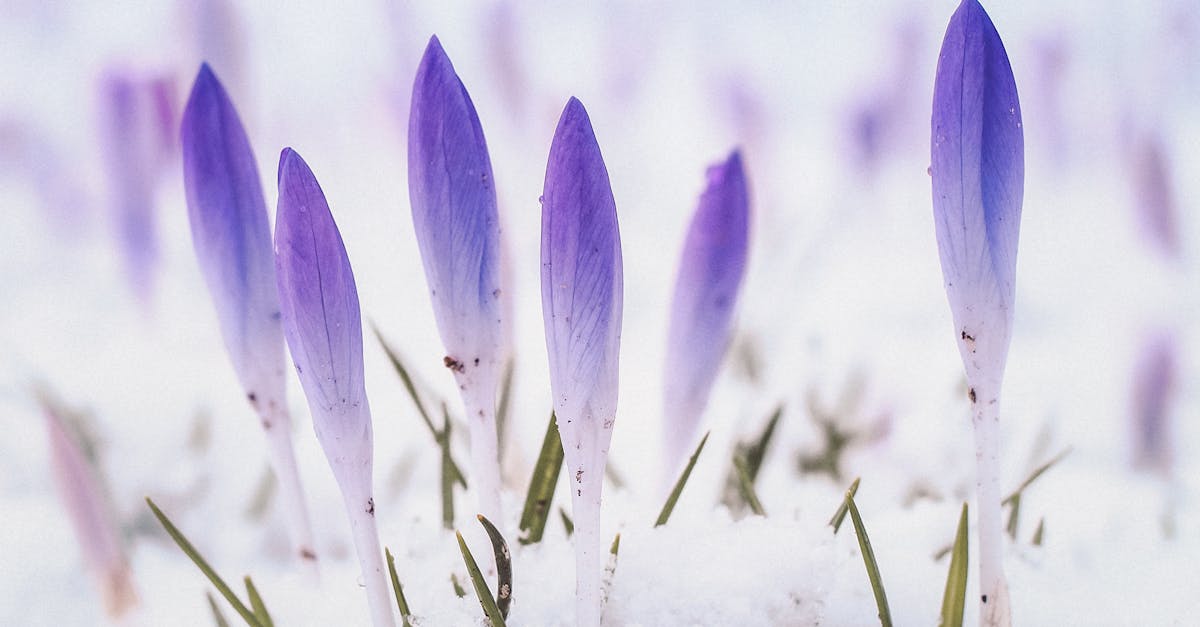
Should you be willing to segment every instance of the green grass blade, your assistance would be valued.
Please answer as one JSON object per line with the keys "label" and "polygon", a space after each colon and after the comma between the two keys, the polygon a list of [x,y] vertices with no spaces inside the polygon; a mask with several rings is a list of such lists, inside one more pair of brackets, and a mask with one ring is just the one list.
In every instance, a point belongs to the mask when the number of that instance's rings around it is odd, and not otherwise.
{"label": "green grass blade", "polygon": [[846,500],[850,516],[857,535],[858,541],[877,606],[879,619],[882,627],[893,627],[890,612],[878,565],[869,540],[866,530],[852,495],[847,491]]}
{"label": "green grass blade", "polygon": [[617,533],[614,538],[614,540],[610,546],[610,554],[616,557],[619,553],[620,541],[620,533]]}
{"label": "green grass blade", "polygon": [[193,562],[237,612],[251,627],[265,627],[259,621],[255,615],[236,595],[186,538],[154,503],[148,496],[146,501],[156,518],[179,547]]}
{"label": "green grass blade", "polygon": [[746,463],[746,469],[751,481],[756,481],[766,453],[783,413],[784,407],[781,403],[773,411],[764,429],[756,441],[746,447],[744,455]]}
{"label": "green grass blade", "polygon": [[450,578],[455,593],[458,598],[463,598],[466,596],[466,592],[458,580],[457,576],[452,572]]}
{"label": "green grass blade", "polygon": [[1040,518],[1031,541],[1034,546],[1042,546],[1044,539],[1044,518]]}
{"label": "green grass blade", "polygon": [[706,432],[673,488],[662,508],[655,524],[655,527],[665,525],[670,517],[697,461],[697,460],[705,445],[709,436],[709,432]]}
{"label": "green grass blade", "polygon": [[454,529],[454,496],[455,470],[454,463],[450,455],[451,421],[445,404],[442,405],[444,424],[439,441],[441,448],[441,488],[443,525],[446,530]]}
{"label": "green grass blade", "polygon": [[[844,498],[828,524],[833,527],[835,536],[837,534],[848,512],[848,501]],[[861,476],[853,481],[848,491],[851,497],[855,496],[860,482]]]}
{"label": "green grass blade", "polygon": [[518,539],[521,544],[537,543],[542,539],[564,457],[564,453],[555,415],[552,411],[543,442],[543,444],[531,477],[523,510],[518,528],[526,534]]}
{"label": "green grass blade", "polygon": [[251,608],[259,622],[264,627],[274,627],[273,621],[260,595],[249,576],[244,576],[244,581],[249,599],[251,604]]}
{"label": "green grass blade", "polygon": [[[509,424],[509,414],[511,402],[511,396],[515,366],[515,360],[511,356],[504,364],[496,413],[497,435],[499,444],[498,451],[502,457],[506,449]],[[502,465],[505,460],[501,459]]]}
{"label": "green grass blade", "polygon": [[211,593],[206,591],[206,596],[216,627],[230,627],[228,622]]}
{"label": "green grass blade", "polygon": [[939,623],[939,627],[962,627],[968,574],[968,505],[964,503],[961,511],[948,572]]}
{"label": "green grass blade", "polygon": [[395,558],[385,546],[385,555],[391,581],[398,608],[402,619],[403,627],[412,627],[409,617],[411,613],[401,585],[395,565]]}
{"label": "green grass blade", "polygon": [[1020,486],[1005,498],[1002,504],[1008,505],[1014,500],[1019,497],[1019,495],[1048,470],[1063,460],[1071,451],[1070,447],[1062,451],[1051,459],[1038,467],[1019,485]]}
{"label": "green grass blade", "polygon": [[1021,493],[1019,492],[1014,494],[1012,499],[1007,502],[1010,508],[1009,515],[1006,525],[1006,531],[1012,540],[1015,540],[1018,533],[1019,517],[1021,502]]}
{"label": "green grass blade", "polygon": [[512,592],[513,578],[511,553],[501,533],[484,515],[477,515],[478,520],[482,524],[490,539],[493,547],[497,571],[498,582],[497,593],[495,602],[502,617],[507,618],[512,600]]}
{"label": "green grass blade", "polygon": [[491,623],[492,627],[505,627],[505,618],[501,613],[484,577],[463,538],[460,532],[456,532],[458,543],[470,578],[485,615]]}
{"label": "green grass blade", "polygon": [[[397,353],[384,338],[376,325],[372,322],[372,330],[384,351],[389,361],[400,378],[402,383],[435,441],[448,453],[450,439],[447,432],[439,432],[423,402],[412,378]],[[462,488],[467,489],[465,478],[460,469],[453,459],[450,459],[456,481],[460,483]]]}
{"label": "green grass blade", "polygon": [[766,513],[758,497],[753,485],[753,479],[750,477],[749,470],[745,461],[741,456],[735,456],[733,462],[738,478],[739,491],[743,499],[755,515],[766,517]]}
{"label": "green grass blade", "polygon": [[574,529],[574,525],[572,520],[565,510],[559,506],[558,510],[567,535],[569,538],[573,533]]}

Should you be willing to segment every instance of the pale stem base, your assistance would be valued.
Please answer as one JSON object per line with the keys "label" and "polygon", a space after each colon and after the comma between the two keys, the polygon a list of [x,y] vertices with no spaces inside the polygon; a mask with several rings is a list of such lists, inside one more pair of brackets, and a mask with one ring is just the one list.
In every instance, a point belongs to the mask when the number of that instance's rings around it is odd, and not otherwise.
{"label": "pale stem base", "polygon": [[374,511],[373,497],[355,497],[345,493],[344,500],[351,527],[354,544],[360,565],[363,584],[366,590],[372,622],[375,627],[394,627],[395,623],[392,608],[391,590],[385,578],[382,551],[379,539]]}
{"label": "pale stem base", "polygon": [[280,499],[288,525],[294,551],[301,564],[303,569],[314,582],[318,579],[319,573],[313,533],[303,487],[300,477],[294,451],[289,417],[286,410],[279,410],[275,416],[263,419],[270,422],[271,428],[265,429],[269,458],[280,487]]}
{"label": "pale stem base", "polygon": [[[601,592],[603,572],[603,549],[600,536],[600,505],[604,468],[587,468],[582,483],[570,481],[572,490],[572,511],[575,525],[572,537],[575,546],[576,560],[576,627],[599,627],[601,616]],[[571,472],[572,477],[579,469],[575,468]]]}
{"label": "pale stem base", "polygon": [[1009,593],[1003,566],[1003,540],[999,453],[1000,449],[999,408],[998,394],[979,394],[974,404],[973,417],[976,446],[977,470],[977,508],[978,515],[980,591],[980,623],[982,627],[1009,627],[1011,623],[1011,611]]}
{"label": "pale stem base", "polygon": [[482,514],[497,525],[501,525],[499,444],[495,416],[495,386],[480,382],[466,383],[462,395],[469,427],[472,470],[468,480],[477,497],[477,513]]}

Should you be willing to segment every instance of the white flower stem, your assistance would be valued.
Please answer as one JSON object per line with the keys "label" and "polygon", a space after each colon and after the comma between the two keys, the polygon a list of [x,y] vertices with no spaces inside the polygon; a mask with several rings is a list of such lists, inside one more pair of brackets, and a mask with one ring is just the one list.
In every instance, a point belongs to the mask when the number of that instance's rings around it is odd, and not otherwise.
{"label": "white flower stem", "polygon": [[481,377],[473,381],[460,382],[467,422],[469,426],[472,469],[468,481],[477,498],[477,511],[496,524],[501,524],[499,444],[495,416],[495,390],[494,379],[490,377]]}
{"label": "white flower stem", "polygon": [[342,491],[351,527],[354,544],[360,565],[363,584],[366,590],[372,622],[375,627],[394,627],[395,623],[392,608],[391,591],[385,578],[382,551],[378,535],[373,499],[368,489],[366,497],[355,497],[348,491]]}
{"label": "white flower stem", "polygon": [[271,465],[279,482],[281,503],[288,523],[295,554],[301,563],[301,567],[315,582],[319,577],[319,571],[313,533],[303,488],[294,453],[290,417],[285,409],[279,409],[271,418],[264,418],[264,424],[269,424],[265,431]]}
{"label": "white flower stem", "polygon": [[1011,623],[1010,599],[1003,567],[1003,537],[1000,484],[1000,464],[999,393],[995,392],[984,393],[981,388],[976,387],[972,389],[973,405],[973,417],[976,446],[977,470],[977,503],[979,542],[980,588],[980,624],[984,627],[1008,627]]}
{"label": "white flower stem", "polygon": [[599,627],[601,615],[601,592],[603,572],[603,552],[600,535],[600,505],[604,471],[602,463],[590,468],[573,465],[568,467],[570,482],[574,523],[573,539],[576,553],[576,627]]}

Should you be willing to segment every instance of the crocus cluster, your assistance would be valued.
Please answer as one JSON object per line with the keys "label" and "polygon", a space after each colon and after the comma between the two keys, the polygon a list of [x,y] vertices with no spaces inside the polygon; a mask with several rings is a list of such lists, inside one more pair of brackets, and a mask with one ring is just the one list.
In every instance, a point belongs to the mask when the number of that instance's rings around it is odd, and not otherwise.
{"label": "crocus cluster", "polygon": [[987,13],[976,0],[963,0],[949,21],[941,50],[935,80],[932,117],[931,170],[934,217],[943,277],[955,325],[954,332],[966,373],[975,429],[978,466],[977,475],[981,617],[984,625],[1008,625],[1011,621],[1008,592],[1002,566],[999,470],[999,399],[1012,329],[1016,260],[1024,181],[1024,150],[1020,108],[1014,77],[1002,42]]}

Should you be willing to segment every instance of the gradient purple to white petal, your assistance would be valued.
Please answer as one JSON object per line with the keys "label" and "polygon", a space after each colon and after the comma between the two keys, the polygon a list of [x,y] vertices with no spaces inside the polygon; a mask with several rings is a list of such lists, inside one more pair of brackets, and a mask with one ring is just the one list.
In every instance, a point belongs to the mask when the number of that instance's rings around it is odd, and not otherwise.
{"label": "gradient purple to white petal", "polygon": [[601,545],[599,535],[601,489],[616,412],[623,290],[622,256],[615,202],[606,168],[587,112],[577,99],[571,98],[561,115],[550,150],[542,202],[541,278],[543,311],[552,391],[572,493],[577,563],[577,626],[597,626],[600,620]]}
{"label": "gradient purple to white petal", "polygon": [[499,519],[499,464],[495,417],[495,394],[503,335],[500,276],[500,229],[492,169],[480,121],[468,94],[436,36],[430,39],[415,79],[409,121],[409,192],[414,226],[436,319],[446,353],[444,363],[455,376],[469,419],[474,472],[472,479],[482,512],[490,518]]}
{"label": "gradient purple to white petal", "polygon": [[707,169],[707,185],[690,223],[678,268],[667,335],[667,353],[664,377],[664,476],[673,479],[683,458],[694,446],[697,429],[732,334],[735,309],[746,265],[749,230],[749,205],[748,188],[740,153],[735,151],[725,160]]}

